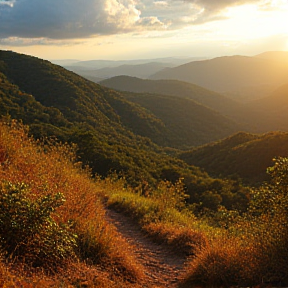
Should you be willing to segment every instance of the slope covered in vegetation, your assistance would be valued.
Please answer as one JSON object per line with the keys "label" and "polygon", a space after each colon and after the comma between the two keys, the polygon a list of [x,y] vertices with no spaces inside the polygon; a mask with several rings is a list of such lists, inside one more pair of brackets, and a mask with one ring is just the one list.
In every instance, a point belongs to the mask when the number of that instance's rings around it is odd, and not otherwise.
{"label": "slope covered in vegetation", "polygon": [[[8,115],[21,119],[32,127],[33,134],[37,137],[45,135],[56,135],[60,140],[78,143],[82,160],[91,165],[95,172],[105,175],[110,169],[120,171],[138,172],[140,179],[142,173],[138,167],[143,171],[147,171],[145,177],[149,181],[161,173],[161,167],[166,166],[165,161],[174,162],[176,166],[180,163],[164,155],[160,157],[161,149],[155,145],[147,138],[136,137],[126,125],[137,125],[147,133],[162,128],[162,123],[145,111],[126,100],[117,93],[86,80],[62,68],[43,60],[10,52],[1,51],[1,70],[5,79],[5,85],[1,85],[2,92],[1,97],[4,105],[1,111],[2,115]],[[27,106],[24,97],[29,97],[29,101],[36,112],[27,120],[28,108],[24,111],[22,105]],[[53,126],[49,125],[57,118],[44,113],[44,109],[55,111],[62,122]],[[153,167],[160,170],[152,171]]]}
{"label": "slope covered in vegetation", "polygon": [[278,130],[283,131],[288,131],[288,79],[287,77],[286,84],[282,85],[276,89],[268,96],[258,100],[252,101],[247,104],[247,108],[252,109],[260,116],[260,119],[255,117],[254,120],[255,125],[262,122],[261,127],[262,132]]}
{"label": "slope covered in vegetation", "polygon": [[190,151],[184,152],[179,155],[180,158],[190,164],[203,168],[212,175],[219,177],[240,177],[247,183],[254,185],[268,179],[266,171],[267,167],[271,166],[274,158],[278,156],[287,157],[288,155],[288,132],[273,132],[262,134],[250,134],[241,132],[217,142],[205,145]]}
{"label": "slope covered in vegetation", "polygon": [[220,94],[191,83],[175,80],[156,80],[140,79],[135,77],[123,76],[117,76],[112,78],[101,81],[100,84],[107,87],[118,90],[122,91],[126,91],[138,93],[146,93],[175,96],[183,98],[187,98],[195,101],[203,105],[221,113],[226,116],[231,116],[235,117],[235,113],[243,106],[240,103],[233,100]]}
{"label": "slope covered in vegetation", "polygon": [[[75,285],[84,282],[92,287],[119,287],[123,281],[123,287],[127,287],[126,279],[137,281],[141,280],[141,267],[138,267],[127,251],[129,247],[121,240],[111,225],[105,222],[103,206],[97,193],[101,188],[96,185],[90,174],[90,170],[83,170],[77,158],[73,147],[66,145],[59,145],[48,140],[41,142],[33,140],[27,133],[27,129],[13,120],[10,124],[0,122],[0,239],[1,255],[0,276],[1,284],[5,287],[52,287]],[[106,278],[117,279],[117,285]]]}
{"label": "slope covered in vegetation", "polygon": [[[0,88],[2,105],[1,114],[5,116],[9,115],[30,125],[31,133],[37,138],[44,136],[55,136],[60,140],[64,142],[76,143],[78,148],[77,154],[85,164],[89,164],[93,171],[103,176],[115,171],[123,173],[129,183],[135,187],[140,186],[147,182],[155,186],[160,180],[167,180],[175,183],[179,178],[183,177],[191,202],[201,202],[202,194],[208,189],[214,195],[226,190],[225,186],[235,185],[219,179],[213,179],[201,170],[167,154],[172,150],[162,148],[153,143],[149,138],[135,135],[132,131],[138,130],[149,134],[162,136],[165,131],[163,121],[142,107],[127,100],[120,94],[84,79],[62,68],[43,60],[10,52],[1,51],[0,55],[1,83]],[[244,195],[241,186],[232,193]],[[223,201],[217,196],[218,201]]]}
{"label": "slope covered in vegetation", "polygon": [[107,199],[108,205],[133,217],[156,241],[165,242],[179,252],[193,255],[187,264],[179,287],[192,287],[196,285],[220,287],[241,286],[253,286],[263,283],[270,285],[288,285],[287,267],[287,158],[278,158],[269,172],[272,178],[271,182],[251,192],[251,199],[246,212],[230,211],[219,205],[215,214],[207,213],[198,218],[193,215],[193,208],[186,204],[187,195],[181,180],[174,184],[167,182],[160,183],[156,189],[135,190],[128,187],[124,179],[110,178],[95,181],[91,179],[90,171],[81,169],[72,147],[67,145],[60,145],[47,140],[43,142],[36,141],[27,135],[27,129],[13,120],[10,124],[0,123],[0,222],[1,247],[0,280],[4,287],[82,287],[142,287],[146,285],[142,267],[133,257],[132,248],[120,238],[111,225],[105,222],[103,207],[99,197]]}
{"label": "slope covered in vegetation", "polygon": [[[104,86],[123,91],[127,91],[141,93],[144,95],[148,93],[181,97],[182,98],[188,98],[197,102],[218,112],[223,115],[237,122],[239,130],[239,123],[243,124],[241,130],[254,133],[262,133],[276,130],[287,131],[288,127],[287,125],[288,121],[287,116],[288,115],[287,106],[288,85],[281,85],[271,92],[262,93],[258,93],[258,99],[253,101],[249,98],[249,102],[244,104],[215,92],[203,88],[194,84],[175,80],[145,80],[134,77],[122,76],[118,76],[101,82]],[[219,122],[218,129],[222,127]],[[155,98],[160,97],[155,94]],[[288,81],[286,77],[285,83]],[[209,114],[208,112],[202,116]],[[155,100],[155,105],[158,103]],[[266,93],[269,95],[265,97]],[[279,54],[277,52],[275,56]]]}
{"label": "slope covered in vegetation", "polygon": [[242,130],[243,126],[213,110],[193,101],[190,99],[173,96],[169,96],[153,94],[147,94],[141,93],[137,94],[133,93],[122,93],[130,101],[138,104],[150,111],[163,123],[165,128],[162,131],[165,141],[155,138],[152,134],[151,139],[159,145],[163,145],[181,149],[188,148],[192,146],[197,146],[217,140],[230,135],[240,130]]}
{"label": "slope covered in vegetation", "polygon": [[243,214],[239,210],[229,211],[219,204],[216,214],[202,213],[200,217],[195,217],[185,201],[185,193],[181,187],[181,181],[175,185],[161,185],[156,189],[145,195],[136,194],[132,191],[111,190],[107,191],[108,204],[115,208],[126,213],[132,217],[151,235],[158,241],[167,243],[173,246],[174,250],[193,256],[188,259],[183,275],[183,279],[177,287],[185,288],[198,287],[255,287],[260,284],[265,287],[278,286],[284,287],[288,284],[287,237],[287,175],[288,159],[280,157],[274,160],[273,166],[267,169],[272,180],[258,188],[251,190],[248,208]]}

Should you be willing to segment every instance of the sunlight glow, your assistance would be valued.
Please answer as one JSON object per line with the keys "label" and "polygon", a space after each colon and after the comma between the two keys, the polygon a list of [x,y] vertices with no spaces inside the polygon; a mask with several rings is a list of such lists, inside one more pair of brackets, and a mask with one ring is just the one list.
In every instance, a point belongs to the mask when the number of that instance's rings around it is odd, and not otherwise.
{"label": "sunlight glow", "polygon": [[287,19],[288,13],[288,6],[287,2],[282,4],[280,7],[279,1],[274,1],[272,4],[276,5],[276,2],[278,3],[277,10],[275,5],[271,9],[263,10],[259,10],[257,6],[253,5],[247,5],[235,8],[228,9],[226,16],[231,19],[227,20],[227,22],[230,25],[225,30],[230,33],[234,33],[240,37],[253,39],[255,37],[264,37],[269,35],[284,34],[288,34],[288,23]]}

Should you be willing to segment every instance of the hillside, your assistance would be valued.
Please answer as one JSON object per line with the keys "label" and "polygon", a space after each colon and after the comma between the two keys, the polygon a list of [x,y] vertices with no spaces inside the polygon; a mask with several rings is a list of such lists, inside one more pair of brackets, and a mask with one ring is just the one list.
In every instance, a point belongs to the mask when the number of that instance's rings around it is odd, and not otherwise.
{"label": "hillside", "polygon": [[202,146],[188,152],[184,152],[179,155],[179,158],[192,165],[198,166],[204,169],[212,175],[220,177],[228,177],[230,176],[242,178],[244,182],[251,184],[256,184],[269,179],[266,171],[267,167],[273,166],[273,158],[280,156],[284,157],[288,157],[288,133],[282,132],[273,132],[262,134],[250,134],[241,132],[217,142]]}
{"label": "hillside", "polygon": [[60,110],[54,107],[45,107],[39,102],[31,95],[21,91],[19,87],[9,82],[7,78],[4,74],[0,72],[0,115],[5,116],[9,116],[14,119],[21,119],[25,123],[30,123],[30,132],[36,137],[44,137],[48,135],[53,135],[57,137],[60,137],[68,131],[72,124],[71,122],[66,119],[60,111]]}
{"label": "hillside", "polygon": [[[212,110],[186,99],[179,101],[176,98],[157,96],[157,100],[153,103],[151,96],[145,106],[143,102],[139,103],[141,97],[130,95],[127,102],[126,96],[86,80],[60,67],[43,60],[7,52],[2,52],[2,58],[6,65],[2,65],[5,73],[20,89],[33,95],[42,105],[59,109],[69,122],[85,123],[97,129],[98,133],[104,133],[102,141],[115,131],[121,141],[127,143],[132,142],[124,137],[132,138],[136,141],[144,141],[132,136],[131,132],[151,139],[161,146],[168,146],[178,148],[199,145],[225,137],[239,129],[239,125]],[[161,108],[156,102],[159,101],[166,107],[159,115]],[[187,117],[181,116],[181,109],[185,109]],[[115,142],[115,138],[109,141]],[[132,99],[136,104],[131,103]],[[28,60],[29,65],[25,64]],[[155,147],[151,149],[159,149]]]}
{"label": "hillside", "polygon": [[201,104],[217,111],[227,116],[231,116],[235,114],[235,112],[243,106],[240,103],[233,100],[218,93],[214,92],[193,84],[181,81],[173,80],[148,80],[140,79],[135,77],[121,76],[117,76],[109,79],[103,80],[100,84],[110,88],[122,91],[126,91],[138,93],[151,93],[164,95],[177,96],[183,98],[187,98],[195,101]]}
{"label": "hillside", "polygon": [[243,127],[237,123],[215,111],[187,98],[181,98],[174,96],[169,96],[153,94],[147,94],[141,93],[137,94],[133,93],[123,93],[129,101],[136,103],[140,105],[152,113],[163,123],[165,128],[162,131],[165,141],[153,137],[152,140],[158,144],[177,148],[186,149],[192,146],[197,146],[223,138],[242,129]]}
{"label": "hillside", "polygon": [[[213,193],[221,183],[218,179],[203,194],[201,204],[187,202],[187,191],[181,179],[173,184],[162,180],[156,189],[149,186],[147,190],[136,190],[128,186],[124,178],[92,178],[90,169],[81,169],[73,147],[53,141],[36,141],[26,133],[28,129],[14,119],[8,123],[0,121],[0,230],[1,242],[0,269],[0,280],[3,287],[65,287],[112,288],[169,287],[174,288],[205,287],[256,287],[264,281],[269,287],[280,283],[287,287],[287,184],[288,158],[278,158],[273,167],[269,171],[273,179],[258,189],[242,189],[242,194],[235,193],[235,189],[239,188],[239,183],[226,181],[221,194]],[[246,134],[239,134],[227,140],[228,146],[254,141],[258,136]],[[197,208],[206,203],[205,209],[196,217]],[[229,211],[221,204],[230,204]]]}
{"label": "hillside", "polygon": [[26,124],[30,125],[31,132],[37,137],[48,136],[55,136],[63,142],[76,143],[78,147],[77,155],[81,157],[81,161],[90,166],[93,172],[104,176],[114,171],[124,174],[130,186],[140,186],[144,183],[148,183],[153,186],[163,179],[174,182],[183,177],[190,197],[189,201],[201,202],[201,194],[210,187],[214,187],[214,181],[218,183],[218,190],[225,190],[226,182],[209,177],[207,173],[178,159],[168,155],[166,151],[171,152],[169,148],[165,150],[152,142],[149,138],[136,135],[132,131],[139,131],[143,133],[162,136],[165,131],[164,123],[151,112],[144,108],[127,100],[124,96],[119,93],[91,82],[47,61],[11,52],[0,51],[0,67],[3,81],[0,86],[3,91],[0,95],[5,106],[1,111],[2,116],[12,116]]}
{"label": "hillside", "polygon": [[284,85],[275,90],[266,97],[246,103],[239,103],[232,99],[215,92],[203,88],[193,84],[176,80],[145,80],[134,77],[123,76],[120,76],[101,81],[101,85],[111,88],[123,91],[154,93],[165,95],[170,95],[193,100],[220,113],[221,114],[228,117],[238,123],[242,123],[242,127],[237,129],[255,133],[262,133],[277,130],[288,131],[288,112],[286,108],[288,99],[288,86]]}
{"label": "hillside", "polygon": [[[1,115],[9,114],[18,119],[23,119],[24,123],[32,126],[37,136],[50,135],[55,135],[62,141],[76,142],[80,149],[79,154],[85,163],[89,163],[95,172],[105,175],[110,170],[125,171],[139,178],[143,177],[151,180],[160,175],[166,160],[173,163],[178,167],[183,166],[180,162],[160,154],[164,152],[147,138],[143,138],[133,134],[128,126],[136,125],[144,131],[159,130],[162,126],[161,122],[153,116],[134,104],[126,100],[118,93],[84,79],[60,67],[43,60],[10,52],[1,51],[0,58],[2,77],[5,82],[1,82],[1,101],[6,104],[1,109]],[[35,109],[34,114],[30,114],[31,106]],[[53,114],[58,115],[59,123],[55,123],[57,117]],[[39,113],[39,117],[34,116]]]}
{"label": "hillside", "polygon": [[[1,238],[0,277],[2,287],[88,287],[130,287],[125,279],[140,281],[143,274],[134,257],[129,253],[130,247],[115,230],[114,226],[105,220],[105,210],[99,195],[100,183],[97,186],[88,169],[81,169],[72,147],[51,141],[46,143],[35,140],[28,136],[25,127],[13,119],[9,124],[0,121],[0,235]],[[116,269],[122,269],[123,273],[117,275]],[[109,281],[110,285],[106,286]]]}
{"label": "hillside", "polygon": [[[266,129],[264,131],[280,130],[284,131],[288,131],[288,82],[284,85],[283,85],[275,90],[268,96],[264,98],[257,100],[252,101],[247,104],[247,108],[251,109],[259,115],[263,115],[261,119],[255,119],[255,122],[262,121],[261,126]],[[286,80],[288,81],[288,76]]]}
{"label": "hillside", "polygon": [[264,59],[257,57],[235,56],[227,56],[225,57],[220,57],[209,60],[197,61],[192,62],[173,68],[166,69],[151,76],[150,79],[171,79],[183,81],[195,84],[211,90],[219,92],[234,98],[234,99],[246,101],[253,99],[264,97],[281,85],[287,82],[288,66],[284,63],[277,61]]}

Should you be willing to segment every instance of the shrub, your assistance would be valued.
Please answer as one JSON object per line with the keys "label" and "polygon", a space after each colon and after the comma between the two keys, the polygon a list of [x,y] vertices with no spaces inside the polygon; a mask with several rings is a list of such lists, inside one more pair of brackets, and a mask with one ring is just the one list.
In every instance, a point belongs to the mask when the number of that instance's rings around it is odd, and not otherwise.
{"label": "shrub", "polygon": [[228,237],[228,235],[223,235],[217,238],[207,246],[198,251],[195,258],[190,261],[187,267],[188,272],[184,281],[180,285],[181,288],[187,287],[193,287],[198,285],[206,287],[216,287],[247,286],[253,283],[261,283],[261,277],[259,276],[257,255],[259,251],[253,247],[253,243],[246,243],[235,237]]}
{"label": "shrub", "polygon": [[59,224],[51,217],[55,209],[61,206],[65,200],[62,194],[48,195],[37,197],[30,193],[28,186],[23,183],[13,184],[10,182],[2,182],[0,186],[0,230],[1,244],[8,257],[17,258],[22,261],[28,262],[34,266],[54,266],[58,264],[63,260],[74,255],[74,250],[76,243],[76,235],[70,232],[67,224]]}

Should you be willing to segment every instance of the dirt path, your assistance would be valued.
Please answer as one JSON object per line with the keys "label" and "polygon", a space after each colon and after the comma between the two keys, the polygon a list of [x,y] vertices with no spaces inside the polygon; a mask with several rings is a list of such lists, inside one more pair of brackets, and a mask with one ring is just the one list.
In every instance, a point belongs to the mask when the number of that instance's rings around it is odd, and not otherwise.
{"label": "dirt path", "polygon": [[140,264],[142,264],[145,269],[145,273],[147,277],[147,286],[142,287],[165,287],[169,288],[176,287],[177,281],[179,283],[181,271],[185,261],[185,259],[178,256],[165,246],[154,243],[140,228],[134,221],[122,214],[110,209],[107,209],[106,217],[108,221],[112,223],[117,229],[124,239],[126,239],[133,248],[133,252]]}

